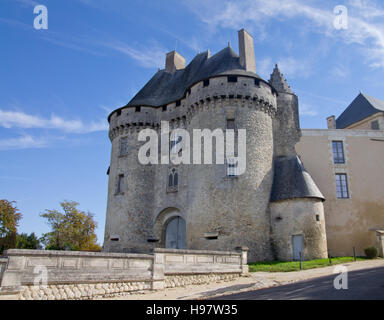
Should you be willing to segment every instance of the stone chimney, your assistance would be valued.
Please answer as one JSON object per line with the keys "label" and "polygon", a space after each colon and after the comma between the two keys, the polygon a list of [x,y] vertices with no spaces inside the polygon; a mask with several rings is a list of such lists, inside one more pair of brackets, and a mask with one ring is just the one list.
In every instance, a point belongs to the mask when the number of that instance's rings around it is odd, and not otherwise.
{"label": "stone chimney", "polygon": [[328,117],[327,118],[327,125],[328,129],[336,129],[336,123],[335,116],[333,115]]}
{"label": "stone chimney", "polygon": [[245,29],[241,29],[238,33],[239,47],[240,65],[244,67],[246,71],[256,73],[255,55],[254,50],[253,38]]}
{"label": "stone chimney", "polygon": [[186,62],[185,58],[174,50],[174,51],[167,53],[166,57],[166,61],[165,70],[170,73],[174,73],[176,70],[183,69],[185,68]]}

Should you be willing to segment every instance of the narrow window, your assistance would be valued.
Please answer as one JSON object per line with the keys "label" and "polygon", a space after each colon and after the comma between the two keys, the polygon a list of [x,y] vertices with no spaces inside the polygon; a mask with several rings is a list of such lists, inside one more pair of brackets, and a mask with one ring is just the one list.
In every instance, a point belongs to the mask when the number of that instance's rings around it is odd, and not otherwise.
{"label": "narrow window", "polygon": [[233,119],[227,119],[226,129],[227,127],[227,129],[231,129],[235,130],[235,120]]}
{"label": "narrow window", "polygon": [[238,169],[237,171],[238,165],[237,161],[234,157],[230,157],[228,158],[227,159],[227,176],[230,177],[234,177],[238,176]]}
{"label": "narrow window", "polygon": [[162,111],[167,111],[167,105],[163,105],[162,107]]}
{"label": "narrow window", "polygon": [[260,80],[258,79],[254,79],[254,82],[255,86],[260,86]]}
{"label": "narrow window", "polygon": [[348,186],[347,181],[347,175],[345,174],[339,174],[339,173],[335,175],[336,181],[336,186],[337,198],[341,199],[348,198],[349,198]]}
{"label": "narrow window", "polygon": [[124,137],[120,139],[120,156],[126,156],[128,153],[128,138],[126,137]]}
{"label": "narrow window", "polygon": [[374,120],[376,121],[372,121],[371,124],[371,129],[374,130],[380,130],[379,125],[379,124],[378,120]]}
{"label": "narrow window", "polygon": [[320,217],[317,213],[316,217],[316,221],[320,221]]}
{"label": "narrow window", "polygon": [[118,177],[118,180],[116,193],[119,194],[120,194],[124,192],[124,174],[120,174]]}
{"label": "narrow window", "polygon": [[211,80],[207,79],[203,81],[203,87],[205,87],[209,86],[210,81]]}
{"label": "narrow window", "polygon": [[121,114],[121,110],[119,110],[121,109],[117,110],[116,115],[118,118]]}
{"label": "narrow window", "polygon": [[336,164],[340,164],[345,163],[344,153],[343,142],[341,141],[332,141],[332,145],[334,162]]}
{"label": "narrow window", "polygon": [[178,191],[178,173],[176,168],[172,168],[169,170],[168,179],[168,184],[167,188],[169,192],[174,192]]}
{"label": "narrow window", "polygon": [[176,103],[176,107],[180,106],[181,104],[181,100],[177,100]]}
{"label": "narrow window", "polygon": [[237,76],[228,76],[227,79],[228,82],[237,82]]}
{"label": "narrow window", "polygon": [[136,106],[138,107],[135,107],[135,112],[140,112],[141,111],[141,107],[140,106]]}

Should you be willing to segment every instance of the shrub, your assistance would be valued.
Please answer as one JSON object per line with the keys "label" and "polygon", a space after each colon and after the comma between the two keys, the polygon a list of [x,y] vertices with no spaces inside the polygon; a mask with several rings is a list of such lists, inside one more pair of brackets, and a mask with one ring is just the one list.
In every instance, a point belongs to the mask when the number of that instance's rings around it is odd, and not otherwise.
{"label": "shrub", "polygon": [[376,258],[378,256],[378,252],[377,248],[372,246],[373,247],[369,247],[365,249],[365,253],[367,257],[367,258],[372,259]]}

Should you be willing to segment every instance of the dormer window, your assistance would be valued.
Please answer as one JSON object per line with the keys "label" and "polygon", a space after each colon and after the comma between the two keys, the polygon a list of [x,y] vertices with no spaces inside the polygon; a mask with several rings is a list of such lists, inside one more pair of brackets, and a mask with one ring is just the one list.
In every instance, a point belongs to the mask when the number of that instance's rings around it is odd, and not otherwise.
{"label": "dormer window", "polygon": [[371,130],[380,130],[379,124],[378,120],[375,120],[371,122]]}

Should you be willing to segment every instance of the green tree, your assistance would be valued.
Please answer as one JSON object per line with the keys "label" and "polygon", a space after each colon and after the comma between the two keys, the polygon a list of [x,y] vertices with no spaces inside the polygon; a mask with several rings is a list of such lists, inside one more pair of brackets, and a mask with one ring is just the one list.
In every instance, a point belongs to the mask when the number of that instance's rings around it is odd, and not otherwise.
{"label": "green tree", "polygon": [[16,247],[16,237],[17,229],[19,221],[22,217],[21,213],[18,210],[14,201],[9,201],[4,199],[0,201],[0,255],[5,250]]}
{"label": "green tree", "polygon": [[101,249],[97,242],[97,238],[95,231],[97,225],[94,219],[94,215],[88,212],[80,211],[77,207],[79,203],[71,201],[65,201],[60,204],[63,210],[63,213],[56,210],[46,210],[41,216],[46,219],[51,228],[51,232],[44,234],[42,240],[48,250],[65,250],[69,248],[71,250],[96,251],[100,251]]}
{"label": "green tree", "polygon": [[39,237],[38,239],[34,233],[32,233],[29,235],[25,233],[21,233],[16,236],[16,247],[19,249],[38,249],[40,242]]}

